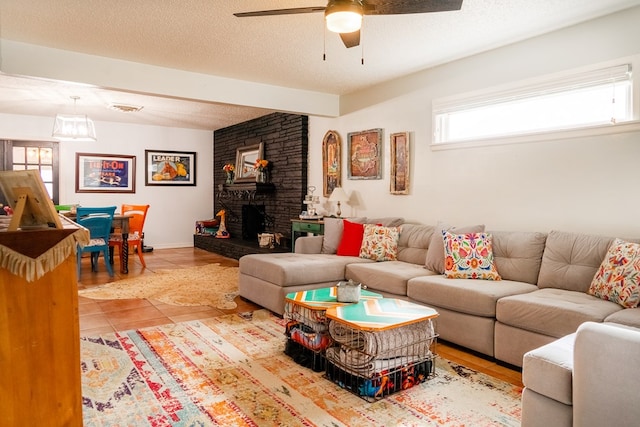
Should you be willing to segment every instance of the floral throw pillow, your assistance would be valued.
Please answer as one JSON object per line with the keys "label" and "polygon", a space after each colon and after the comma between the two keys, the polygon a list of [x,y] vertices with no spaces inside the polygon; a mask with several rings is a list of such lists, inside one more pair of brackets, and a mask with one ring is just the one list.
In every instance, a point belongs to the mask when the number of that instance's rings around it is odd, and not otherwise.
{"label": "floral throw pillow", "polygon": [[596,273],[589,288],[588,293],[599,298],[617,303],[623,307],[628,308],[634,308],[639,306],[640,302],[640,244],[627,242],[617,238],[610,247],[604,259]]}
{"label": "floral throw pillow", "polygon": [[502,280],[494,264],[494,260],[492,246],[492,234],[481,233],[453,234],[443,229],[445,260],[445,277],[450,278],[475,279],[490,280]]}
{"label": "floral throw pillow", "polygon": [[360,258],[366,258],[378,261],[391,261],[397,259],[398,243],[401,227],[387,227],[371,224],[364,224],[364,233],[359,254]]}

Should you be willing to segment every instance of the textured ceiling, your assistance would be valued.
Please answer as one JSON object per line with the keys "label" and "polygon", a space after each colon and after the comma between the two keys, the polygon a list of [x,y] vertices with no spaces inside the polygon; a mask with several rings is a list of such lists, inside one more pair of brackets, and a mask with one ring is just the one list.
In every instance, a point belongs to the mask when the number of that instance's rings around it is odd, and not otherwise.
{"label": "textured ceiling", "polygon": [[[338,95],[348,94],[394,78],[640,4],[640,0],[464,0],[461,11],[424,14],[388,16],[365,16],[360,47],[346,49],[336,34],[324,31],[322,13],[244,18],[236,18],[232,13],[278,8],[325,5],[323,0],[135,0],[0,0],[0,38],[7,40],[170,68],[279,86]],[[81,96],[79,106],[96,120],[122,121],[213,130],[265,114],[271,110],[157,97],[129,91],[125,92],[77,86],[70,89],[59,83],[0,75],[0,112],[41,115],[54,114],[61,104],[70,103],[69,95]],[[105,107],[112,102],[145,106],[140,113],[118,113]]]}

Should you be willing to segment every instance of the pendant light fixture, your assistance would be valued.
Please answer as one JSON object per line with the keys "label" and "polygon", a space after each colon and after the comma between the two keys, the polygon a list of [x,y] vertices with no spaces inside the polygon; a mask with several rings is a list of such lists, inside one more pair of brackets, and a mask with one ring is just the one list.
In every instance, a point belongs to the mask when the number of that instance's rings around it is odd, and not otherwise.
{"label": "pendant light fixture", "polygon": [[97,141],[95,127],[93,121],[85,115],[76,114],[76,104],[78,99],[81,99],[77,96],[71,96],[74,102],[74,114],[56,114],[52,136],[57,139],[63,141]]}

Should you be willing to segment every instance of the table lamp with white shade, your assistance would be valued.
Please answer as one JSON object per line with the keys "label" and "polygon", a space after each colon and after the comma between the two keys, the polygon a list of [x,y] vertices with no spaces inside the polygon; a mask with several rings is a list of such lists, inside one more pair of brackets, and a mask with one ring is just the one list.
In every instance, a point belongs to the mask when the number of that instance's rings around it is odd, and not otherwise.
{"label": "table lamp with white shade", "polygon": [[340,217],[341,215],[341,202],[348,202],[349,198],[345,192],[342,188],[343,187],[336,187],[333,191],[329,198],[330,203],[331,202],[337,202],[337,216]]}

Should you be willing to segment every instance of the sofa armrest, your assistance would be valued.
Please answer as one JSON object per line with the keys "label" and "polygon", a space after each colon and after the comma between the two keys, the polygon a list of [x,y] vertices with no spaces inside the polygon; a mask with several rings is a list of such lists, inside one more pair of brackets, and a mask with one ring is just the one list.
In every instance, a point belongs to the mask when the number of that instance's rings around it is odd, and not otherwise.
{"label": "sofa armrest", "polygon": [[640,419],[640,405],[638,405],[638,372],[640,372],[640,329],[609,323],[584,322],[577,330],[574,351],[573,394],[574,418],[574,425],[585,427],[610,425],[611,426],[636,425]]}
{"label": "sofa armrest", "polygon": [[318,254],[322,252],[323,236],[321,235],[316,235],[312,236],[303,236],[296,239],[295,244],[295,253],[310,254]]}

